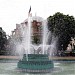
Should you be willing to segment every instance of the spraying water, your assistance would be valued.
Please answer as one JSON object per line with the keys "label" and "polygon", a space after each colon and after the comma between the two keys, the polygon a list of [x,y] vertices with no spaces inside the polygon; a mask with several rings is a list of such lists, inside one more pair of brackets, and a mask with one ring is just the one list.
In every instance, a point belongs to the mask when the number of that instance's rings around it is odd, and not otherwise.
{"label": "spraying water", "polygon": [[27,49],[28,53],[26,54],[30,54],[31,42],[31,17],[29,15],[28,20],[28,24],[27,37],[28,38],[27,40],[28,44],[27,47],[28,51]]}
{"label": "spraying water", "polygon": [[47,23],[48,22],[44,21],[42,27],[43,25],[43,33],[42,37],[43,35],[42,41],[43,39],[43,44],[42,42],[43,48],[42,47],[43,51],[43,55],[44,54],[46,45],[48,45],[48,41],[47,43],[48,39],[47,35],[48,37],[48,32]]}
{"label": "spraying water", "polygon": [[27,35],[26,34],[27,38],[26,41],[27,39],[27,47],[26,54],[27,62],[28,60],[28,54],[30,54],[31,44],[31,18],[32,17],[28,16],[28,22]]}
{"label": "spraying water", "polygon": [[[17,45],[17,42],[16,44],[16,53],[18,50],[19,54],[23,54],[21,55],[26,54],[27,60],[28,62],[28,54],[35,54],[33,53],[37,54],[41,53],[42,54],[47,54],[52,55],[53,51],[56,47],[56,43],[57,39],[56,41],[55,37],[52,36],[50,31],[48,31],[47,22],[48,21],[45,21],[41,18],[36,16],[34,17],[29,16],[27,20],[28,21],[25,21],[19,25],[18,26],[18,34],[19,32],[18,36],[20,33],[20,36],[19,37],[15,37],[16,39],[21,38],[21,39],[20,43],[19,40]],[[42,31],[41,29],[42,34],[41,34],[39,39],[40,41],[42,35],[42,42],[39,44],[34,44],[32,43],[33,37],[32,37],[34,32],[35,34],[34,35],[39,35],[39,31],[38,33],[32,31],[34,30],[35,30],[35,29],[34,27],[33,29],[32,27],[32,23],[34,19],[36,22],[37,23],[33,26],[37,26],[36,28],[37,29],[38,28],[39,28],[40,25],[38,24],[41,24],[41,27]],[[16,42],[18,41],[15,40],[13,41]],[[51,40],[50,43],[49,42],[48,44],[49,40]],[[24,23],[27,22],[26,24]],[[40,29],[39,30],[40,32]]]}

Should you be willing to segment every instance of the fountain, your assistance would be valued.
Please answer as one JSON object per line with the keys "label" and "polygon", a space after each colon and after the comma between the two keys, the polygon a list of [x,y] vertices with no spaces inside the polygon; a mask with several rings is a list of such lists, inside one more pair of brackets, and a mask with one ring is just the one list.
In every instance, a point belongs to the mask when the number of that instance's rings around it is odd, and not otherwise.
{"label": "fountain", "polygon": [[44,73],[49,72],[51,71],[49,70],[52,70],[54,66],[53,62],[50,60],[49,59],[47,54],[28,54],[28,62],[26,59],[26,54],[24,54],[23,57],[23,59],[18,62],[18,68],[23,71],[28,72],[46,72]]}
{"label": "fountain", "polygon": [[[51,37],[51,34],[48,30],[47,26],[47,22],[40,17],[34,16],[35,17],[29,16],[27,17],[29,18],[22,23],[21,24],[20,26],[19,24],[20,30],[19,28],[21,35],[20,33],[21,40],[20,44],[19,42],[16,43],[16,47],[17,51],[21,51],[19,52],[22,56],[23,54],[23,57],[21,57],[21,61],[20,59],[17,65],[17,67],[23,71],[28,72],[50,72],[50,70],[52,70],[54,66],[53,61],[50,59],[49,61],[49,56],[51,56],[55,47],[56,42],[54,39],[53,41],[54,37]],[[52,39],[50,42],[49,44],[48,39]],[[23,26],[25,27],[22,27]]]}

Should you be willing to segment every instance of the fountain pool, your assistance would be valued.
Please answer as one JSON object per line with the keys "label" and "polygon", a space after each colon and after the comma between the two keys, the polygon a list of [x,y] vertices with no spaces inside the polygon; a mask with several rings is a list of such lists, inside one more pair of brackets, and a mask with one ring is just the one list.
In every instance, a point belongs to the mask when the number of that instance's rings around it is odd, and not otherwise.
{"label": "fountain pool", "polygon": [[54,60],[54,70],[49,73],[37,73],[31,74],[33,73],[27,73],[21,72],[21,71],[17,69],[17,63],[18,61],[13,60],[11,63],[11,60],[5,60],[7,61],[3,60],[0,60],[0,75],[75,75],[75,61],[67,61],[69,62],[65,61],[61,62],[63,61],[60,62],[60,61],[55,62]]}

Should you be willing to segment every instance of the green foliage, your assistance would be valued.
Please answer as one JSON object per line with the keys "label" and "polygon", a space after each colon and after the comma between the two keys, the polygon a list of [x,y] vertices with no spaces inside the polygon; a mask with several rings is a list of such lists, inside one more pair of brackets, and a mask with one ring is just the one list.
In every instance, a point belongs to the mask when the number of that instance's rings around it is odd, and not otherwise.
{"label": "green foliage", "polygon": [[35,44],[39,44],[40,42],[39,36],[35,35],[33,37],[33,43]]}
{"label": "green foliage", "polygon": [[58,12],[56,13],[52,16],[49,16],[48,19],[48,27],[51,32],[56,36],[58,36],[59,40],[59,44],[58,48],[61,49],[61,45],[63,45],[63,49],[66,49],[67,45],[69,42],[71,38],[71,37],[75,37],[75,20],[73,16],[65,15],[62,13]]}
{"label": "green foliage", "polygon": [[6,47],[7,37],[6,39],[6,34],[0,26],[0,52],[1,56],[3,54],[5,54]]}

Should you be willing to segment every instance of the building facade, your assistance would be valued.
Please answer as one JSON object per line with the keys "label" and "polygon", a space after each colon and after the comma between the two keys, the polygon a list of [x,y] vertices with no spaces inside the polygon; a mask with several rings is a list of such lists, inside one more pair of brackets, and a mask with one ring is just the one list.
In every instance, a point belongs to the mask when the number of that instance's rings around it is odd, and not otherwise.
{"label": "building facade", "polygon": [[[31,24],[32,36],[31,34],[32,39],[32,43],[37,43],[35,44],[41,43],[42,38],[41,40],[42,36],[42,28],[43,22],[43,18],[37,16],[33,16],[32,18],[31,16]],[[16,29],[13,30],[12,33],[11,37],[19,40],[22,40],[23,36],[24,38],[23,32],[26,32],[26,29],[28,25],[28,19],[26,19],[26,20],[19,24],[16,24]]]}

